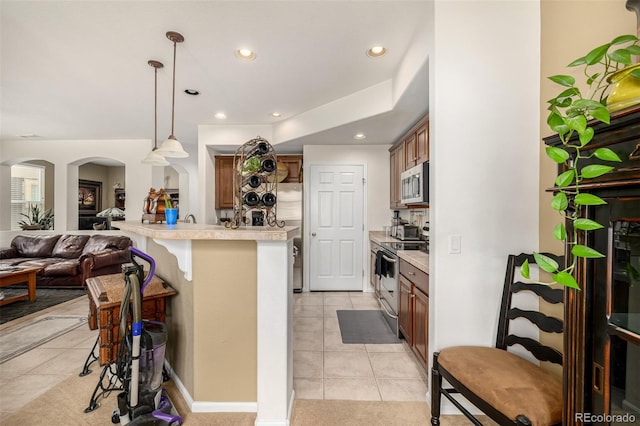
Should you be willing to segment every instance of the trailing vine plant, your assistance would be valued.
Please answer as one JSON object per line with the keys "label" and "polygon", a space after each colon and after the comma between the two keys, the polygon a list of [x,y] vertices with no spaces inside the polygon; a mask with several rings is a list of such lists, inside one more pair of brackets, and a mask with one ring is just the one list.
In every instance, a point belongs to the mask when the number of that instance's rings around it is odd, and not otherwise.
{"label": "trailing vine plant", "polygon": [[[619,156],[609,148],[601,147],[591,151],[589,145],[594,136],[593,124],[599,122],[610,124],[610,113],[606,106],[610,83],[609,79],[612,74],[632,64],[632,56],[640,54],[639,38],[633,35],[622,35],[571,62],[568,67],[583,66],[588,90],[584,95],[576,85],[574,77],[567,75],[556,75],[548,78],[563,87],[562,93],[549,100],[547,124],[559,136],[562,146],[545,148],[547,156],[557,163],[563,165],[564,171],[558,175],[555,181],[555,193],[550,206],[561,215],[562,221],[554,227],[553,234],[556,239],[564,242],[570,247],[571,263],[566,266],[560,265],[552,259],[539,253],[534,253],[535,262],[539,268],[551,274],[553,282],[547,284],[557,283],[571,288],[580,289],[574,275],[575,269],[579,258],[600,258],[605,256],[591,247],[578,243],[578,232],[584,233],[603,228],[602,224],[580,215],[582,207],[606,204],[605,200],[595,195],[581,191],[580,186],[584,179],[597,178],[610,172],[614,167],[603,162],[621,162]],[[529,278],[529,265],[526,261],[521,268],[521,273],[525,278]],[[631,77],[640,79],[640,68],[630,72]],[[565,223],[569,223],[569,236]],[[588,160],[588,165],[582,165]]]}

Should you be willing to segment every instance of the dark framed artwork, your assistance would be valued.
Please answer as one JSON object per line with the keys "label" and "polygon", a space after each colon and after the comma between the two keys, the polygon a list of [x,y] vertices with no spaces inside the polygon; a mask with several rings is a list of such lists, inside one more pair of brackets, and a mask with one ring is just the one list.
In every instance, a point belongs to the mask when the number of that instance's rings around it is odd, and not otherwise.
{"label": "dark framed artwork", "polygon": [[79,214],[84,215],[94,215],[101,211],[102,182],[79,179],[78,190],[78,204]]}

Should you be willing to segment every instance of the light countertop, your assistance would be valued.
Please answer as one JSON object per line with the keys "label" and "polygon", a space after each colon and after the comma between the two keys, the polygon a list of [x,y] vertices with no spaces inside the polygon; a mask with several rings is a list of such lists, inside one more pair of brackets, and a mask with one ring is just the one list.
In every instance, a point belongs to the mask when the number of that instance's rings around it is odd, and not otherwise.
{"label": "light countertop", "polygon": [[[419,250],[398,250],[397,253],[398,257],[406,261],[424,272],[429,273],[429,254]],[[369,239],[374,242],[378,243],[387,242],[399,242],[400,240],[385,234],[385,231],[369,231]]]}
{"label": "light countertop", "polygon": [[298,228],[295,226],[285,226],[282,228],[265,226],[265,227],[242,226],[237,229],[233,229],[218,225],[184,223],[180,222],[175,225],[169,225],[162,223],[150,224],[137,221],[119,221],[112,224],[114,227],[143,236],[150,237],[155,239],[172,240],[244,240],[267,241],[286,241],[294,237]]}

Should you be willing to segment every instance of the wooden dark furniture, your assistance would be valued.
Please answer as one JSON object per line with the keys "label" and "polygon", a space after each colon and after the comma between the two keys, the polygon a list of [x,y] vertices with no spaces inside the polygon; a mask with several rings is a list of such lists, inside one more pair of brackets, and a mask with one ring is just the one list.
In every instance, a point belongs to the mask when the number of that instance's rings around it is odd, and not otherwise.
{"label": "wooden dark furniture", "polygon": [[[557,304],[563,302],[564,290],[537,284],[524,283],[516,279],[516,273],[525,260],[534,263],[532,254],[509,255],[507,265],[495,347],[465,346],[447,347],[433,354],[431,424],[439,426],[441,395],[445,396],[468,418],[476,425],[482,425],[453,395],[459,393],[492,419],[502,425],[544,425],[561,424],[562,414],[562,382],[560,378],[507,349],[515,345],[523,346],[538,360],[561,364],[563,359],[560,352],[529,337],[516,335],[511,323],[515,319],[524,318],[543,332],[550,333],[562,333],[563,321],[540,312],[518,307],[516,293],[531,292],[548,303]],[[562,266],[563,259],[546,253]],[[450,388],[443,388],[443,378],[450,384]]]}
{"label": "wooden dark furniture", "polygon": [[[611,247],[613,226],[617,222],[623,220],[633,221],[640,219],[640,107],[633,107],[612,114],[610,125],[602,123],[593,124],[595,136],[588,146],[590,151],[600,147],[607,147],[616,152],[624,162],[613,164],[616,168],[606,175],[581,182],[581,191],[594,194],[606,200],[607,205],[584,207],[582,214],[604,225],[604,229],[589,232],[586,237],[581,235],[579,242],[590,246],[607,256],[600,259],[582,259],[577,262],[576,275],[581,291],[567,290],[565,305],[564,364],[563,373],[565,386],[563,424],[568,426],[582,424],[584,419],[578,418],[575,413],[592,413],[601,415],[628,414],[640,419],[640,384],[631,380],[640,376],[640,330],[633,331],[629,324],[621,326],[611,323],[612,309],[621,313],[626,309],[628,314],[639,313],[640,294],[631,292],[634,287],[628,284],[624,285],[618,280]],[[546,145],[557,146],[561,145],[558,135],[544,138]],[[591,160],[581,160],[581,164],[587,165]],[[559,166],[558,173],[564,172],[563,166]],[[611,291],[612,285],[617,291]]]}
{"label": "wooden dark furniture", "polygon": [[425,371],[428,369],[428,330],[429,308],[429,275],[403,259],[399,259],[399,302],[398,325],[408,344],[412,349]]}
{"label": "wooden dark furniture", "polygon": [[3,287],[15,284],[23,283],[27,284],[27,293],[26,293],[11,297],[6,297],[0,300],[0,306],[3,306],[7,304],[23,300],[27,300],[30,302],[36,301],[36,274],[44,268],[38,267],[31,267],[21,268],[19,267],[14,270],[0,270],[0,288]]}
{"label": "wooden dark furniture", "polygon": [[[91,330],[99,329],[99,361],[101,366],[108,365],[116,360],[118,349],[121,339],[119,335],[119,322],[120,306],[125,285],[123,273],[90,278],[86,281],[89,294],[89,305],[90,311],[88,319],[88,325]],[[143,319],[164,322],[166,313],[166,298],[175,294],[175,290],[160,279],[154,276],[151,281],[145,289],[142,305],[142,313]]]}

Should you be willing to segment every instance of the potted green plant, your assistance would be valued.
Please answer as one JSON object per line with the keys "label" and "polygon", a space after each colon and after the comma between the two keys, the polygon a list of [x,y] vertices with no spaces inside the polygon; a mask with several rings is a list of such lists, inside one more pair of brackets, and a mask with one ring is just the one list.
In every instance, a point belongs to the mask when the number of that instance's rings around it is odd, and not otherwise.
{"label": "potted green plant", "polygon": [[164,194],[165,211],[164,209],[166,223],[169,225],[175,225],[177,222],[177,215],[178,209],[174,207],[170,198],[169,194]]}
{"label": "potted green plant", "polygon": [[[640,68],[632,65],[632,57],[640,54],[639,38],[633,35],[622,35],[571,62],[568,67],[583,67],[588,92],[584,94],[576,84],[575,78],[568,75],[556,75],[548,78],[563,87],[560,93],[549,101],[547,124],[559,137],[563,145],[546,147],[546,155],[557,163],[563,165],[564,171],[558,175],[555,181],[555,194],[551,203],[552,209],[558,212],[563,220],[553,230],[554,238],[570,245],[570,263],[566,267],[541,254],[535,254],[536,264],[543,270],[551,274],[553,282],[577,289],[580,288],[573,274],[579,258],[598,258],[604,255],[590,247],[578,243],[578,233],[601,229],[603,225],[580,215],[582,206],[607,204],[601,197],[581,191],[580,185],[584,180],[600,177],[615,169],[610,163],[622,161],[610,148],[602,147],[593,150],[588,146],[594,135],[593,125],[597,122],[610,123],[610,106],[608,99],[613,84],[618,82],[620,73],[631,79],[632,85],[640,84]],[[522,268],[522,275],[529,279],[529,265],[525,263]],[[565,222],[571,224],[569,234]],[[616,98],[616,108],[621,100]],[[583,165],[588,158],[588,165]]]}
{"label": "potted green plant", "polygon": [[21,213],[21,216],[25,217],[25,220],[18,221],[18,225],[24,230],[47,230],[53,227],[54,216],[51,209],[44,212],[41,209],[38,204],[29,204],[27,209],[29,213]]}

